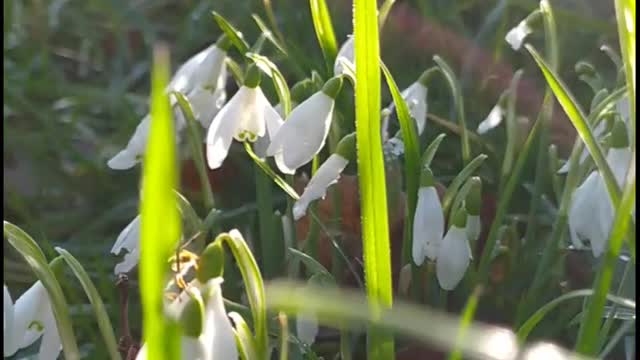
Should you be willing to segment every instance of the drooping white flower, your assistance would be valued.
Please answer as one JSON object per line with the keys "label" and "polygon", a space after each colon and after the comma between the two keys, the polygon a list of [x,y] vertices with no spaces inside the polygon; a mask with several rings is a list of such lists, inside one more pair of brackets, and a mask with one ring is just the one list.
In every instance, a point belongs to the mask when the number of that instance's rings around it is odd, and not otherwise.
{"label": "drooping white flower", "polygon": [[318,169],[305,188],[303,193],[293,206],[293,216],[296,221],[305,215],[310,202],[319,199],[323,199],[329,186],[337,182],[342,172],[346,167],[350,160],[354,158],[355,150],[355,132],[346,136],[338,143],[336,152],[329,157]]}
{"label": "drooping white flower", "polygon": [[418,191],[418,199],[413,224],[412,256],[415,264],[419,266],[424,262],[424,258],[427,257],[432,260],[436,259],[444,231],[444,216],[440,200],[435,185],[435,181],[432,173],[430,169],[424,168],[421,175],[421,185]]}
{"label": "drooping white flower", "polygon": [[462,279],[469,265],[472,255],[466,230],[465,231],[467,215],[464,208],[460,208],[454,217],[452,225],[448,231],[439,247],[436,265],[436,275],[441,288],[448,291],[453,290]]}
{"label": "drooping white flower", "polygon": [[347,70],[344,66],[343,62],[347,64],[347,66],[351,67],[351,70],[355,71],[354,43],[355,38],[351,35],[349,35],[347,40],[343,44],[338,52],[334,65],[334,76],[337,76],[345,74]]}
{"label": "drooping white flower", "polygon": [[[492,108],[486,119],[482,121],[479,125],[477,129],[477,133],[481,135],[491,130],[499,125],[502,121],[506,113],[505,109],[501,100],[499,100],[497,104]],[[503,99],[502,95],[500,99]]]}
{"label": "drooping white flower", "polygon": [[5,284],[4,287],[4,338],[3,349],[4,357],[12,356],[19,350],[28,347],[42,337],[38,354],[38,360],[53,360],[57,359],[62,349],[61,341],[47,292],[41,282],[37,281],[22,295],[18,299],[14,305],[11,296]]}
{"label": "drooping white flower", "polygon": [[[594,170],[576,190],[572,196],[572,201],[569,213],[569,227],[572,243],[577,248],[584,248],[583,240],[589,240],[594,257],[600,256],[604,251],[613,221],[614,211],[604,180],[598,170]],[[622,121],[615,121],[612,133],[612,147],[609,151],[606,159],[619,186],[622,186],[625,180],[631,156],[626,126]]]}
{"label": "drooping white flower", "polygon": [[[426,70],[420,77],[419,79],[401,92],[401,96],[406,102],[410,115],[414,120],[416,124],[418,135],[422,134],[425,128],[427,115],[428,105],[427,98],[428,90],[427,86],[430,76],[431,70]],[[385,110],[386,110],[383,114],[382,132],[383,142],[388,137],[387,130],[389,125],[389,121],[392,115],[397,116],[395,108],[395,103],[392,102]]]}
{"label": "drooping white flower", "polygon": [[278,164],[280,171],[286,174],[294,174],[296,169],[311,161],[320,151],[326,142],[333,116],[333,111],[336,97],[342,87],[342,77],[329,79],[322,89],[303,102],[293,110],[272,139],[267,151],[268,156],[282,155],[282,162]]}
{"label": "drooping white flower", "polygon": [[223,35],[216,42],[192,57],[188,60],[178,69],[167,87],[167,91],[178,91],[188,96],[195,89],[203,87],[215,89],[224,88],[226,71],[225,62],[227,55],[227,51],[232,44],[227,37]]}
{"label": "drooping white flower", "polygon": [[206,139],[208,164],[211,169],[216,169],[220,167],[227,155],[233,139],[243,142],[247,141],[254,142],[265,134],[267,123],[276,122],[281,118],[271,105],[259,86],[261,78],[259,70],[255,65],[251,65],[247,71],[244,84],[225,106],[217,113],[209,128]]}
{"label": "drooping white flower", "polygon": [[310,313],[305,313],[297,316],[296,319],[296,325],[297,337],[304,343],[308,345],[312,345],[315,341],[315,339],[319,331],[317,319],[315,315]]}
{"label": "drooping white flower", "polygon": [[114,269],[114,274],[128,273],[138,264],[140,256],[140,215],[138,215],[125,227],[119,235],[110,252],[115,255],[119,255],[123,249],[127,250],[123,261],[117,264]]}
{"label": "drooping white flower", "polygon": [[506,35],[505,39],[507,43],[511,46],[513,50],[519,50],[521,47],[524,40],[528,35],[532,33],[532,30],[528,23],[526,19],[521,21],[518,25],[510,30]]}

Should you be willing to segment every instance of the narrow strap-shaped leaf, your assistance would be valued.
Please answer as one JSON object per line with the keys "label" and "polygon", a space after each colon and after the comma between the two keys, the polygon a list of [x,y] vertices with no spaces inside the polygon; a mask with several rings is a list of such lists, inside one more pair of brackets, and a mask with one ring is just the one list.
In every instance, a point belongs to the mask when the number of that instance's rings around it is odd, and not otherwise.
{"label": "narrow strap-shaped leaf", "polygon": [[468,163],[453,180],[445,192],[442,203],[444,213],[447,213],[458,190],[465,182],[483,163],[487,159],[487,155],[481,154]]}
{"label": "narrow strap-shaped leaf", "polygon": [[287,52],[283,44],[280,43],[274,36],[272,32],[263,21],[257,14],[252,14],[252,18],[265,36],[267,40],[269,40],[282,54],[287,55]]}
{"label": "narrow strap-shaped leaf", "polygon": [[256,360],[260,359],[257,354],[257,350],[255,340],[249,326],[240,314],[236,312],[230,312],[228,315],[234,323],[234,332],[236,339],[236,344],[237,344],[241,359],[246,360]]}
{"label": "narrow strap-shaped leaf", "polygon": [[331,71],[337,54],[337,43],[331,19],[325,0],[309,0],[309,4],[316,36],[326,62],[328,71]]}
{"label": "narrow strap-shaped leaf", "polygon": [[329,271],[321,264],[313,258],[306,254],[300,251],[293,248],[288,249],[290,255],[304,264],[307,268],[311,274],[323,274],[331,276]]}
{"label": "narrow strap-shaped leaf", "polygon": [[83,288],[93,308],[97,322],[108,352],[111,359],[119,360],[121,357],[115,335],[113,331],[113,327],[108,315],[104,304],[93,282],[79,261],[63,248],[56,247],[56,251],[60,254],[67,264],[71,269]]}
{"label": "narrow strap-shaped leaf", "polygon": [[442,132],[431,142],[424,152],[422,156],[422,162],[421,166],[424,168],[426,167],[430,167],[432,161],[441,143],[447,135]]}
{"label": "narrow strap-shaped leaf", "polygon": [[220,28],[229,38],[229,39],[241,54],[245,54],[250,48],[248,44],[244,39],[241,32],[239,31],[229,22],[222,16],[213,10],[212,14],[216,22]]}

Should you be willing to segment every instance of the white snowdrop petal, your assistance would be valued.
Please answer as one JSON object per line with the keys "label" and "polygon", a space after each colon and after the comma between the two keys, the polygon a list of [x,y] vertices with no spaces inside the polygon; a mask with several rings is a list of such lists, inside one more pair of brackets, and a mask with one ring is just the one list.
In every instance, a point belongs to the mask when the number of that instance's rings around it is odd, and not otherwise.
{"label": "white snowdrop petal", "polygon": [[136,356],[136,360],[147,360],[147,347],[145,342],[139,350]]}
{"label": "white snowdrop petal", "polygon": [[249,133],[257,139],[258,138],[264,136],[266,131],[265,114],[269,111],[275,112],[268,100],[265,96],[260,87],[254,88],[249,88],[243,87],[247,92],[247,104],[242,117],[240,116],[237,130],[235,135],[236,139],[240,140],[239,135],[243,132]]}
{"label": "white snowdrop petal", "polygon": [[207,133],[206,139],[208,164],[211,169],[216,169],[220,167],[227,155],[232,142],[238,131],[240,124],[244,122],[243,118],[252,115],[252,110],[255,100],[255,93],[243,86],[238,91],[231,99],[216,115],[212,121]]}
{"label": "white snowdrop petal", "polygon": [[419,266],[423,263],[425,256],[432,260],[436,259],[438,249],[440,245],[444,231],[444,218],[440,201],[437,191],[433,186],[420,188],[418,192],[418,200],[414,217],[413,228],[413,240],[412,253],[414,262]]}
{"label": "white snowdrop petal", "polygon": [[471,255],[469,249],[467,237],[465,229],[454,226],[452,226],[445,236],[439,248],[436,266],[436,275],[441,288],[449,291],[454,289],[463,278],[470,262]]}
{"label": "white snowdrop petal", "polygon": [[57,360],[62,348],[61,339],[58,332],[57,326],[49,301],[46,301],[46,308],[44,309],[45,315],[43,318],[44,332],[39,350],[39,360]]}
{"label": "white snowdrop petal", "polygon": [[316,154],[321,150],[325,143],[331,123],[334,104],[334,100],[322,92],[317,92],[299,105],[291,112],[289,116],[273,139],[267,150],[267,156],[273,156],[281,152],[284,165],[288,169],[296,169],[311,161]]}
{"label": "white snowdrop petal", "polygon": [[215,287],[205,305],[205,316],[203,324],[203,331],[200,338],[204,346],[205,352],[207,359],[234,360],[238,359],[238,352],[235,340],[234,330],[224,308],[221,285],[222,278],[213,278],[206,285]]}
{"label": "white snowdrop petal", "polygon": [[107,162],[108,167],[114,170],[126,170],[131,168],[135,166],[138,162],[136,155],[135,155],[128,151],[128,149],[123,149],[117,154],[113,157]]}
{"label": "white snowdrop petal", "polygon": [[4,285],[4,302],[3,333],[3,353],[4,357],[8,357],[14,354],[18,349],[18,342],[16,339],[17,332],[14,331],[15,327],[14,314],[14,304],[9,291],[6,285]]}
{"label": "white snowdrop petal", "polygon": [[[191,104],[195,119],[205,128],[207,129],[214,117],[222,107],[226,98],[226,93],[222,90],[211,91],[202,87],[200,87],[195,89],[187,96]],[[179,114],[182,114],[181,110]]]}
{"label": "white snowdrop petal", "polygon": [[343,44],[340,49],[336,57],[334,65],[334,76],[342,75],[345,71],[345,70],[340,60],[344,60],[355,69],[354,46],[354,37],[350,36]]}
{"label": "white snowdrop petal", "polygon": [[426,124],[427,106],[427,95],[428,89],[419,82],[415,82],[408,88],[403,91],[401,95],[409,107],[410,114],[415,121],[419,136],[423,132]]}
{"label": "white snowdrop petal", "polygon": [[608,197],[604,183],[600,175],[597,171],[593,171],[581,185],[576,190],[573,195],[571,207],[569,213],[569,224],[570,232],[574,246],[579,247],[582,245],[582,239],[589,240],[594,256],[599,256],[606,240],[612,219],[612,215],[606,215],[612,213],[606,208],[611,206]]}
{"label": "white snowdrop petal", "polygon": [[265,117],[266,131],[264,136],[259,138],[254,144],[254,152],[261,158],[265,158],[267,155],[267,150],[271,143],[271,139],[273,139],[279,131],[284,121],[281,116],[275,108],[268,106],[265,110]]}
{"label": "white snowdrop petal", "polygon": [[299,220],[305,213],[310,202],[324,197],[329,186],[337,182],[341,173],[348,164],[348,160],[337,154],[333,154],[317,169],[316,173],[309,182],[299,200],[296,201],[293,208],[294,219]]}
{"label": "white snowdrop petal", "polygon": [[630,148],[611,148],[608,153],[606,158],[608,163],[619,186],[623,186],[624,184],[632,154]]}
{"label": "white snowdrop petal", "polygon": [[480,217],[477,215],[468,215],[467,218],[466,229],[467,235],[470,241],[474,241],[478,239],[480,235],[481,231],[481,226]]}
{"label": "white snowdrop petal", "polygon": [[111,253],[118,255],[123,248],[130,251],[134,248],[138,246],[139,241],[140,227],[140,215],[137,215],[121,232],[115,242],[111,250]]}
{"label": "white snowdrop petal", "polygon": [[297,337],[304,343],[311,346],[314,342],[319,330],[318,323],[316,318],[314,314],[308,313],[300,314],[296,319],[296,323]]}
{"label": "white snowdrop petal", "polygon": [[114,274],[128,273],[139,263],[140,255],[140,251],[139,246],[137,246],[131,250],[131,251],[124,255],[123,261],[117,264],[114,268]]}
{"label": "white snowdrop petal", "polygon": [[532,31],[527,22],[523,20],[515,27],[508,32],[505,38],[506,42],[515,50],[519,50],[521,47],[523,42],[527,35],[529,35]]}
{"label": "white snowdrop petal", "polygon": [[48,306],[47,294],[46,290],[39,280],[18,298],[14,306],[14,330],[18,337],[18,349],[27,347],[34,343],[43,333],[44,327],[43,318],[45,314],[45,307]]}
{"label": "white snowdrop petal", "polygon": [[496,127],[501,123],[504,115],[504,109],[499,105],[495,105],[492,109],[488,115],[485,120],[480,123],[477,129],[478,134],[483,134]]}

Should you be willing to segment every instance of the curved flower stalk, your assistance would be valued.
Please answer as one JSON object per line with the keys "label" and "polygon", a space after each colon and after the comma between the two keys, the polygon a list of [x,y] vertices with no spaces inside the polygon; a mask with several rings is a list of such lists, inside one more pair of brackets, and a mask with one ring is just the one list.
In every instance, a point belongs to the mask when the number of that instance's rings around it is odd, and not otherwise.
{"label": "curved flower stalk", "polygon": [[491,110],[487,117],[479,124],[477,129],[477,133],[481,135],[484,134],[498,126],[502,121],[506,115],[506,108],[505,103],[507,96],[508,91],[504,91],[501,95],[496,104]]}
{"label": "curved flower stalk", "polygon": [[[235,360],[239,357],[233,328],[224,307],[221,285],[223,280],[220,276],[209,280],[203,287],[196,279],[191,283],[189,288],[181,293],[170,305],[170,313],[179,317],[184,329],[181,341],[181,358],[187,360]],[[147,359],[146,345],[142,346],[135,359],[140,360]]]}
{"label": "curved flower stalk", "polygon": [[[191,103],[194,115],[205,128],[209,125],[210,121],[220,109],[226,99],[225,85],[226,81],[226,69],[225,65],[226,53],[232,43],[223,34],[216,43],[203,50],[191,58],[179,68],[167,87],[167,92],[177,91],[185,95]],[[150,114],[147,114],[136,128],[126,147],[108,161],[108,166],[115,170],[125,170],[133,167],[140,162],[146,147],[151,118]],[[177,101],[172,95],[170,98],[174,113],[177,141],[179,141],[181,132],[187,125],[181,111],[176,106]]]}
{"label": "curved flower stalk", "polygon": [[[426,70],[420,77],[419,79],[401,92],[401,95],[407,104],[411,116],[414,120],[417,126],[418,136],[422,134],[425,128],[427,115],[428,105],[427,99],[428,91],[427,85],[431,70]],[[383,140],[388,139],[388,127],[391,116],[394,112],[395,108],[393,102],[387,107],[386,116],[383,116],[382,133]]]}
{"label": "curved flower stalk", "polygon": [[454,289],[462,279],[469,265],[472,256],[466,229],[467,215],[465,209],[461,206],[453,219],[453,223],[442,241],[438,251],[436,266],[436,273],[438,281],[442,289],[449,291]]}
{"label": "curved flower stalk", "polygon": [[541,13],[539,9],[534,10],[528,17],[522,20],[517,26],[513,28],[507,33],[505,37],[505,41],[516,51],[520,49],[526,37],[534,31],[531,26],[534,21],[541,17]]}
{"label": "curved flower stalk", "polygon": [[470,180],[470,187],[466,197],[464,205],[467,214],[466,231],[469,241],[474,242],[479,238],[481,231],[481,223],[480,219],[481,201],[482,183],[480,177],[472,177]]}
{"label": "curved flower stalk", "polygon": [[[233,97],[217,114],[212,121],[207,133],[206,141],[207,157],[208,164],[211,169],[216,169],[220,167],[227,155],[233,139],[242,142],[247,141],[254,142],[259,138],[264,136],[266,131],[270,131],[278,126],[270,126],[282,121],[280,116],[271,105],[260,88],[261,75],[257,66],[253,63],[247,70],[244,83]],[[269,136],[275,136],[271,132]]]}
{"label": "curved flower stalk", "polygon": [[125,254],[123,261],[117,264],[114,269],[114,274],[128,273],[138,264],[140,257],[140,215],[138,215],[125,227],[119,235],[110,252],[115,255],[119,255],[123,249],[127,249],[127,254]]}
{"label": "curved flower stalk", "polygon": [[14,304],[6,285],[4,285],[4,334],[3,351],[4,357],[12,356],[19,350],[30,346],[42,336],[37,358],[41,360],[53,360],[57,359],[62,349],[61,341],[47,292],[41,282],[37,280]]}
{"label": "curved flower stalk", "polygon": [[343,44],[338,52],[334,65],[334,76],[345,75],[349,70],[345,69],[345,64],[351,67],[351,70],[355,71],[354,43],[355,38],[353,35],[349,35],[347,39]]}
{"label": "curved flower stalk", "polygon": [[[606,242],[613,222],[614,210],[603,179],[598,171],[594,169],[588,176],[584,182],[578,187],[573,195],[569,216],[569,228],[572,242],[575,248],[584,248],[583,240],[589,240],[594,257],[599,257],[606,247]],[[607,161],[619,186],[622,186],[627,173],[631,154],[626,126],[623,121],[619,120],[614,123],[611,135],[612,144],[607,156]]]}
{"label": "curved flower stalk", "polygon": [[349,162],[355,159],[356,143],[355,132],[342,138],[336,147],[336,152],[329,157],[318,169],[305,188],[303,193],[293,206],[293,215],[295,220],[298,220],[304,216],[311,201],[324,198],[328,187],[337,182],[343,170],[345,169]]}
{"label": "curved flower stalk", "polygon": [[286,174],[294,174],[296,169],[308,163],[320,152],[326,141],[332,120],[335,103],[335,98],[341,89],[342,85],[342,77],[334,77],[325,84],[322,89],[303,102],[294,109],[272,139],[266,153],[270,156],[281,156],[282,161],[277,162],[280,171]]}
{"label": "curved flower stalk", "polygon": [[413,224],[412,256],[415,264],[421,266],[426,256],[431,260],[436,260],[444,231],[444,218],[442,206],[435,185],[435,179],[430,169],[425,167],[422,171],[420,187],[418,191],[418,199]]}

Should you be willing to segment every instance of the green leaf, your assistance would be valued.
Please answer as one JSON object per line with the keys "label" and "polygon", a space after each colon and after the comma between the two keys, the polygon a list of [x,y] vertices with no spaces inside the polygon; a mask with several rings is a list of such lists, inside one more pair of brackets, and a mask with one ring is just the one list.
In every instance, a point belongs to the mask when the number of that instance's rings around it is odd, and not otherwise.
{"label": "green leaf", "polygon": [[297,260],[298,260],[304,264],[311,274],[325,274],[330,276],[330,272],[321,264],[313,258],[306,254],[293,248],[288,248],[290,255]]}
{"label": "green leaf", "polygon": [[523,73],[523,69],[518,69],[512,77],[508,91],[507,106],[507,112],[505,121],[506,127],[506,137],[507,139],[504,152],[501,175],[501,184],[504,184],[507,180],[514,162],[516,149],[516,143],[518,135],[518,125],[516,115],[516,110],[517,90],[520,79]]}
{"label": "green leaf", "polygon": [[437,55],[432,58],[437,64],[440,70],[445,77],[450,88],[453,96],[456,108],[456,113],[461,131],[461,142],[462,156],[464,164],[467,164],[470,158],[471,154],[468,131],[466,125],[464,106],[464,99],[462,95],[462,89],[458,80],[457,79],[455,74],[446,61]]}
{"label": "green leaf", "polygon": [[244,77],[243,72],[241,67],[236,61],[229,57],[225,58],[225,62],[233,77],[235,81],[237,86],[239,87],[243,85]]}
{"label": "green leaf", "polygon": [[284,46],[280,44],[280,42],[274,37],[272,32],[257,14],[252,14],[253,19],[262,32],[266,39],[270,41],[282,54],[287,55],[287,52]]}
{"label": "green leaf", "polygon": [[449,360],[457,360],[461,359],[461,352],[458,350],[462,344],[466,341],[467,331],[471,325],[476,311],[477,310],[478,302],[482,292],[481,287],[476,287],[469,298],[462,313],[460,324],[456,338],[456,344],[454,348],[449,357]]}
{"label": "green leaf", "polygon": [[[542,320],[554,309],[566,301],[577,298],[589,297],[593,295],[594,291],[591,289],[585,289],[581,290],[576,290],[562,295],[558,297],[541,307],[518,329],[517,334],[518,340],[521,344],[525,342],[528,336],[538,323]],[[620,305],[635,309],[635,301],[611,295],[606,295],[606,298],[610,301]]]}
{"label": "green leaf", "polygon": [[249,143],[245,141],[245,149],[247,153],[252,159],[272,180],[292,198],[297,201],[300,197],[294,189],[283,179],[273,171],[266,162],[258,157],[253,151]]}
{"label": "green leaf", "polygon": [[422,156],[422,167],[424,168],[429,167],[440,145],[447,134],[441,133],[432,141],[426,149]]}
{"label": "green leaf", "polygon": [[325,0],[309,0],[309,3],[315,32],[324,57],[329,73],[331,73],[337,53],[337,44],[330,15],[326,4]]}
{"label": "green leaf", "polygon": [[631,131],[633,139],[632,143],[635,147],[636,119],[636,27],[636,0],[615,0],[615,6],[618,28],[618,32],[626,79],[630,110]]}
{"label": "green leaf", "polygon": [[50,300],[58,331],[62,345],[65,359],[79,360],[80,356],[69,313],[69,307],[63,292],[57,279],[47,262],[42,251],[35,241],[26,233],[18,227],[4,220],[3,225],[4,235],[12,247],[14,247],[26,261],[29,266],[46,290]]}
{"label": "green leaf", "polygon": [[395,0],[385,0],[385,2],[381,5],[379,13],[379,19],[380,29],[382,29],[385,23],[389,13],[392,7],[395,2]]}
{"label": "green leaf", "polygon": [[268,338],[266,308],[266,303],[263,280],[258,265],[249,248],[239,231],[234,229],[227,233],[223,233],[218,236],[215,241],[223,241],[228,245],[231,250],[239,268],[242,276],[253,317],[256,352],[260,358],[266,358],[268,349]]}
{"label": "green leaf", "polygon": [[251,330],[246,322],[240,314],[236,312],[229,312],[228,316],[230,317],[234,325],[234,332],[236,339],[236,343],[242,360],[257,360],[261,358],[257,354],[256,344]]}
{"label": "green leaf", "polygon": [[483,154],[480,154],[470,162],[468,164],[453,180],[445,192],[442,203],[444,213],[446,214],[449,210],[455,195],[458,191],[458,190],[465,182],[484,162],[487,158],[487,155]]}
{"label": "green leaf", "polygon": [[[358,175],[361,206],[364,267],[366,291],[370,305],[379,312],[392,306],[392,290],[390,248],[387,205],[386,182],[382,149],[381,134],[380,107],[381,103],[380,94],[379,36],[378,31],[377,6],[375,0],[355,0],[354,5],[354,14],[355,58],[356,77],[355,98]],[[394,341],[392,336],[378,329],[370,329],[367,345],[368,359],[394,359]]]}
{"label": "green leaf", "polygon": [[87,296],[91,303],[96,316],[97,322],[108,352],[111,359],[121,359],[117,341],[113,331],[113,327],[103,302],[97,289],[89,276],[79,261],[63,248],[57,247],[55,249],[63,258],[81,284]]}
{"label": "green leaf", "polygon": [[167,261],[177,246],[181,231],[181,225],[175,193],[177,166],[175,131],[168,96],[164,90],[169,78],[169,55],[166,46],[155,46],[152,72],[151,111],[152,120],[143,165],[141,207],[141,234],[140,289],[143,312],[144,338],[146,343],[149,359],[178,358],[181,350],[177,325],[173,324],[164,314],[164,290],[168,275]]}
{"label": "green leaf", "polygon": [[229,39],[239,52],[244,55],[250,48],[248,44],[244,39],[242,33],[239,31],[232,25],[222,16],[213,10],[212,14],[216,22],[220,28],[229,38]]}
{"label": "green leaf", "polygon": [[281,104],[282,104],[285,116],[287,116],[291,110],[291,97],[289,89],[285,79],[281,72],[279,70],[277,66],[266,57],[255,53],[245,53],[246,56],[254,61],[257,66],[268,76],[272,79],[275,88]]}

